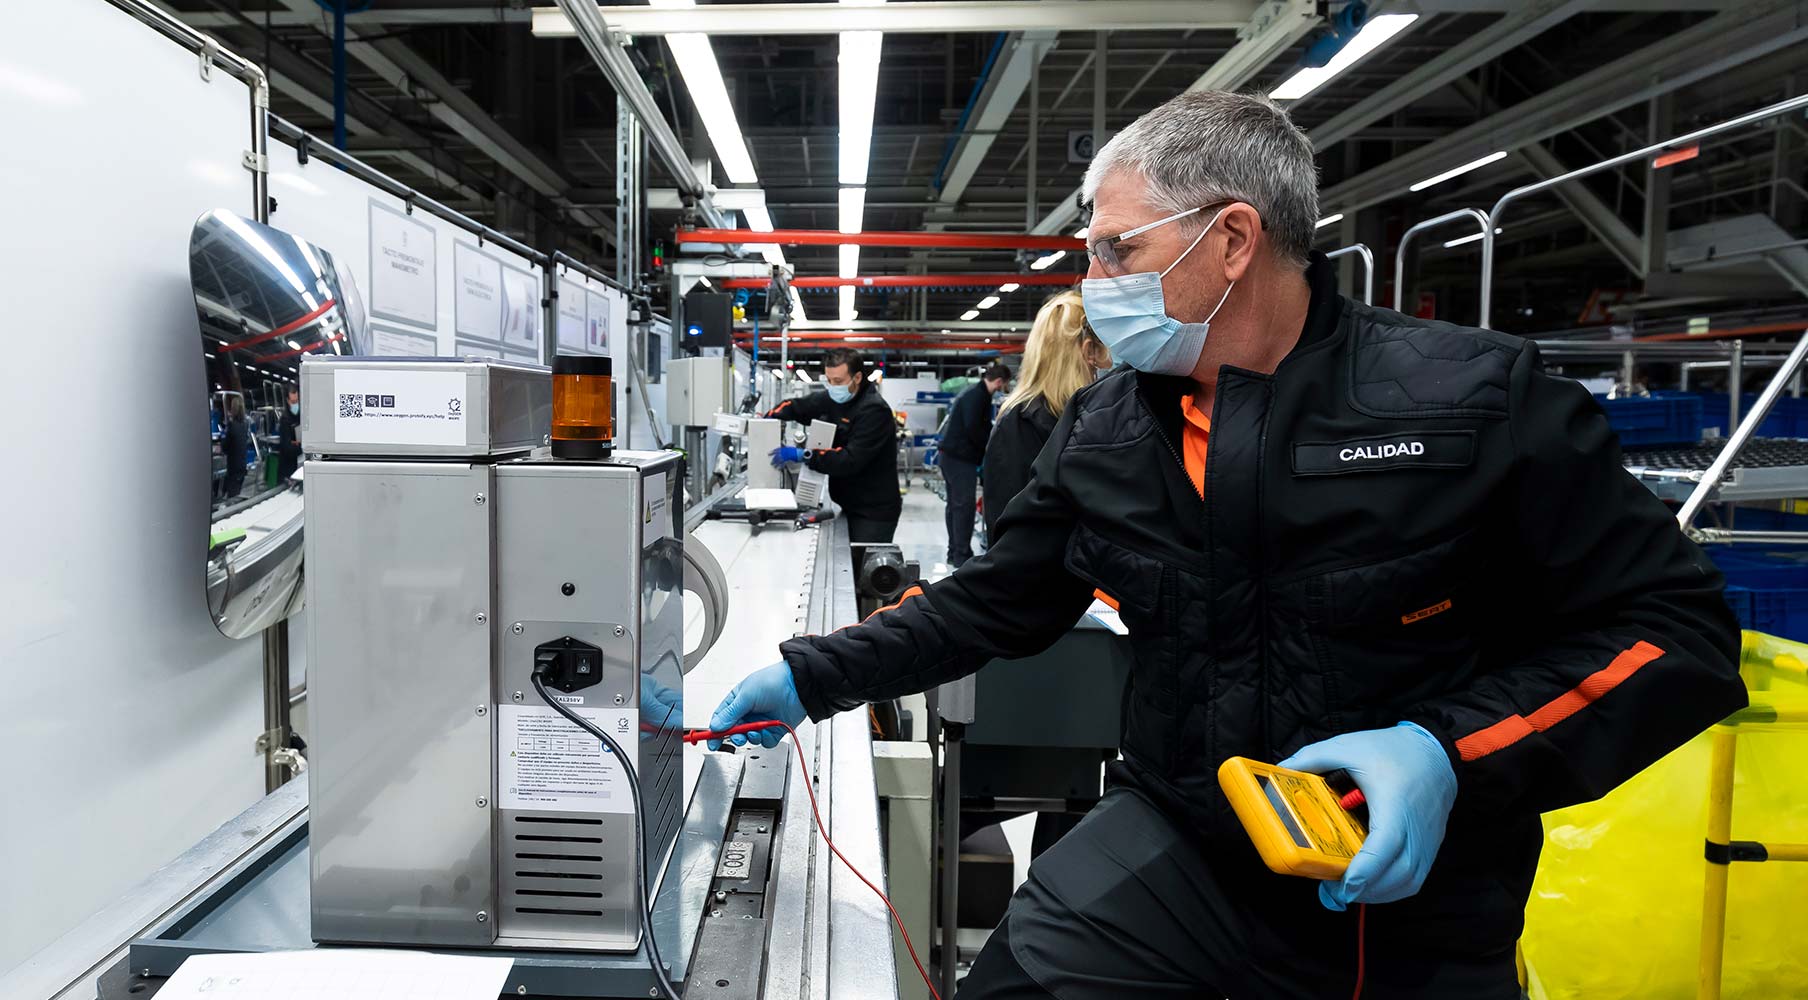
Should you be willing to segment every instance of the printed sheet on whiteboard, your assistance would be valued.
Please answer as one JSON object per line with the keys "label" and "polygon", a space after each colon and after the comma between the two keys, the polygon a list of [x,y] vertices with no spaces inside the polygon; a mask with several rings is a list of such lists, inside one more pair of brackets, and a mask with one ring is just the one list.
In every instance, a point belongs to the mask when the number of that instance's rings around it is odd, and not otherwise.
{"label": "printed sheet on whiteboard", "polygon": [[156,994],[165,1000],[391,1000],[404,997],[416,1000],[492,1000],[504,991],[513,962],[509,957],[446,955],[425,952],[373,949],[314,949],[305,951],[197,955],[188,957]]}

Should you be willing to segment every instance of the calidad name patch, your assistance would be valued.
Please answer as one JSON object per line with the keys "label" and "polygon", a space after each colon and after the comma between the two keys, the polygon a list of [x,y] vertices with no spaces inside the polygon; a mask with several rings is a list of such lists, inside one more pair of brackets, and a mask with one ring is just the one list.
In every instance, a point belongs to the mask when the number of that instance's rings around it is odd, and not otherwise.
{"label": "calidad name patch", "polygon": [[1333,475],[1405,468],[1445,469],[1468,467],[1473,462],[1474,432],[1469,430],[1437,430],[1433,431],[1407,431],[1383,437],[1371,437],[1333,442],[1300,442],[1293,445],[1293,472],[1299,476]]}

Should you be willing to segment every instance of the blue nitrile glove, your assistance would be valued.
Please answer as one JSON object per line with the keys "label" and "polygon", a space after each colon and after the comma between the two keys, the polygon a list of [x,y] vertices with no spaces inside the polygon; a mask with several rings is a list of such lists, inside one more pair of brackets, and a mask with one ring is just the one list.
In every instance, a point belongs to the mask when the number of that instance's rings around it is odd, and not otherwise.
{"label": "blue nitrile glove", "polygon": [[1306,746],[1278,766],[1320,774],[1343,768],[1363,792],[1369,811],[1369,836],[1339,881],[1322,881],[1318,892],[1323,906],[1338,912],[1355,903],[1385,903],[1412,896],[1420,889],[1434,861],[1444,835],[1447,818],[1458,789],[1447,752],[1433,736],[1416,724],[1403,722],[1392,728],[1349,733]]}
{"label": "blue nitrile glove", "polygon": [[801,463],[805,457],[804,449],[792,446],[783,446],[770,451],[771,463],[774,467],[781,467],[788,464]]}
{"label": "blue nitrile glove", "polygon": [[[807,713],[798,696],[792,672],[788,663],[781,661],[756,671],[741,680],[711,715],[709,729],[720,731],[747,721],[779,720],[793,727],[806,720]],[[729,737],[737,745],[746,745],[749,740],[767,748],[776,747],[785,734],[784,729],[772,727],[760,731]],[[720,749],[721,740],[710,740],[709,749]]]}

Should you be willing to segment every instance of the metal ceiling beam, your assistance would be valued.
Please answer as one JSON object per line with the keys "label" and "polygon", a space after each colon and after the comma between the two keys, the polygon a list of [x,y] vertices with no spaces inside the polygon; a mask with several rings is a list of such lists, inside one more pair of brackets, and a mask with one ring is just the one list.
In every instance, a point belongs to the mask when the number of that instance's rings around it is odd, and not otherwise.
{"label": "metal ceiling beam", "polygon": [[704,221],[712,226],[722,226],[726,221],[710,200],[708,188],[627,54],[612,36],[611,27],[590,0],[558,0],[561,9],[577,27],[576,35],[638,120],[652,150],[680,190],[697,200],[697,206]]}
{"label": "metal ceiling beam", "polygon": [[1581,12],[1597,7],[1604,0],[1534,0],[1514,4],[1505,16],[1458,42],[1307,133],[1316,148],[1321,152],[1441,88]]}
{"label": "metal ceiling beam", "polygon": [[[1567,184],[1552,189],[1554,193],[1614,255],[1624,263],[1630,272],[1642,279],[1646,274],[1641,238],[1607,205],[1581,184]],[[1540,144],[1532,143],[1519,150],[1516,158],[1542,180],[1568,174],[1571,170]]]}
{"label": "metal ceiling beam", "polygon": [[[1244,85],[1319,23],[1315,3],[1310,0],[1267,0],[1251,13],[1250,19],[1240,27],[1238,42],[1188,87],[1188,91],[1213,89],[1234,91]],[[1032,229],[1031,233],[1044,234],[1071,232],[1081,213],[1080,204],[1081,189],[1076,189],[1071,195],[1060,200]]]}
{"label": "metal ceiling beam", "polygon": [[[360,41],[358,31],[347,25],[347,54],[359,59],[392,86],[411,95],[423,90],[434,99],[425,102],[428,112],[537,192],[564,204],[573,221],[593,230],[607,229],[607,221],[587,210],[572,208],[560,197],[571,185],[558,168],[527,147],[465,93],[399,38]],[[310,23],[323,32],[331,31],[314,0],[277,0],[293,13],[309,13]]]}
{"label": "metal ceiling beam", "polygon": [[[1241,28],[1266,4],[1252,0],[979,0],[898,0],[877,6],[815,3],[718,3],[689,7],[608,6],[598,8],[601,17],[620,33],[638,36],[690,33],[761,36],[831,34],[857,29],[903,34],[982,33],[1042,30],[1221,30]],[[540,7],[533,11],[533,32],[543,38],[575,34],[567,11]]]}
{"label": "metal ceiling beam", "polygon": [[1239,42],[1203,73],[1187,90],[1236,90],[1260,73],[1271,62],[1318,25],[1317,4],[1308,0],[1271,0],[1262,5],[1238,33]]}
{"label": "metal ceiling beam", "polygon": [[994,68],[977,100],[949,166],[938,200],[947,206],[958,203],[1026,89],[1033,69],[1053,47],[1057,31],[1044,30],[1015,34],[1005,41],[1005,52]]}
{"label": "metal ceiling beam", "polygon": [[1697,24],[1579,76],[1324,191],[1320,200],[1327,212],[1350,212],[1403,194],[1411,184],[1474,159],[1480,153],[1517,149],[1613,112],[1712,77],[1731,68],[1808,39],[1808,25],[1798,18],[1799,0],[1759,0]]}
{"label": "metal ceiling beam", "polygon": [[[426,103],[428,112],[543,195],[556,198],[570,185],[553,165],[521,143],[452,82],[399,38],[386,38],[373,41],[361,40],[360,32],[347,23],[347,53],[360,60],[393,87],[412,95],[423,91],[434,99]],[[331,29],[314,0],[277,0],[292,12],[311,14],[313,26],[326,33]]]}
{"label": "metal ceiling beam", "polygon": [[[475,25],[500,24],[524,24],[531,22],[531,10],[513,9],[501,6],[404,8],[383,5],[367,10],[350,12],[345,16],[348,27]],[[175,12],[180,20],[192,27],[205,29],[234,27],[242,22],[234,13],[214,11]],[[321,11],[316,7],[314,14],[292,10],[270,12],[271,27],[315,26],[320,22]],[[247,10],[244,15],[262,22],[263,12]]]}

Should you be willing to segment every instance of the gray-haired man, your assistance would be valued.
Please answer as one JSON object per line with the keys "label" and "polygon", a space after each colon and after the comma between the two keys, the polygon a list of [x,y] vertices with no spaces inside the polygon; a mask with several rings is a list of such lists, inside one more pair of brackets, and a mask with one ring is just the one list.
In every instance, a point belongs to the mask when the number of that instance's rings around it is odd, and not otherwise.
{"label": "gray-haired man", "polygon": [[[1074,397],[985,556],[859,626],[783,644],[784,661],[750,675],[718,710],[713,727],[782,715],[789,723],[904,694],[1049,645],[1079,616],[1096,587],[1118,599],[1136,657],[1124,700],[1122,751],[1099,807],[1040,858],[966,981],[961,997],[1303,997],[1518,998],[1513,952],[1542,839],[1539,812],[1599,796],[1745,701],[1735,664],[1739,636],[1717,573],[1657,500],[1623,472],[1607,422],[1581,386],[1540,372],[1535,347],[1514,337],[1408,318],[1339,297],[1328,262],[1310,249],[1318,207],[1311,145],[1278,107],[1260,98],[1202,91],[1178,97],[1123,130],[1089,168],[1091,270],[1082,290],[1089,321],[1123,367]],[[1348,774],[1368,797],[1369,838],[1341,880],[1323,883],[1268,872],[1218,789],[1216,770],[1231,755]]]}

